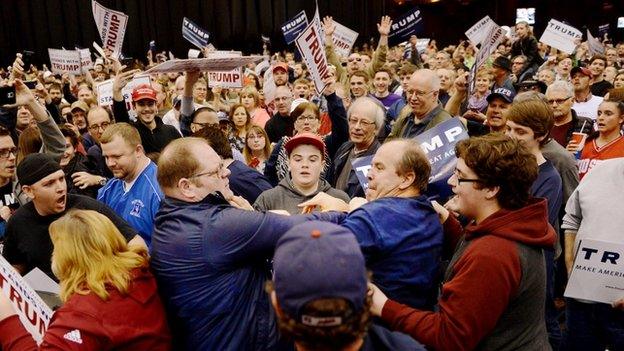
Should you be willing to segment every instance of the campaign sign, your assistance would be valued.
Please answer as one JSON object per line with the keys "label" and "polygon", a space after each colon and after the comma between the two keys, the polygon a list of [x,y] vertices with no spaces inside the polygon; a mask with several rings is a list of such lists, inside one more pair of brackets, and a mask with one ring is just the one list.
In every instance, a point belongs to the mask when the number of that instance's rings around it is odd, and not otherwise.
{"label": "campaign sign", "polygon": [[[227,88],[242,88],[243,84],[243,80],[242,67],[227,71],[208,71],[208,84],[210,88],[216,87]],[[234,58],[243,56],[241,51],[214,51],[209,54],[208,58]]]}
{"label": "campaign sign", "polygon": [[281,27],[286,43],[290,44],[294,42],[302,31],[308,26],[308,20],[306,14],[304,10],[302,11],[282,25]]}
{"label": "campaign sign", "polygon": [[78,50],[80,55],[81,61],[81,69],[83,73],[86,73],[88,70],[93,68],[94,64],[92,60],[91,54],[89,48],[81,49],[76,48],[77,52]]}
{"label": "campaign sign", "polygon": [[600,25],[598,28],[599,35],[602,37],[609,32],[610,24],[607,23],[607,24]]}
{"label": "campaign sign", "polygon": [[[98,106],[111,106],[113,103],[113,79],[109,79],[98,84],[96,89],[98,98]],[[124,98],[128,111],[133,111],[132,107],[132,103],[131,94],[133,89],[138,86],[144,84],[151,85],[151,82],[149,76],[137,76],[132,80],[126,84],[126,85],[122,90],[122,94]]]}
{"label": "campaign sign", "polygon": [[489,31],[484,42],[481,43],[481,48],[477,54],[475,60],[475,65],[477,70],[484,63],[499,44],[503,40],[505,36],[505,32],[503,28],[499,26],[494,23],[494,24],[489,27]]}
{"label": "campaign sign", "polygon": [[624,298],[624,244],[608,242],[587,239],[583,239],[579,243],[573,267],[564,295],[566,297],[605,303],[610,304],[620,299]]}
{"label": "campaign sign", "polygon": [[418,7],[417,7],[412,10],[401,17],[392,23],[391,28],[388,39],[390,45],[396,45],[401,42],[408,40],[410,36],[419,33],[423,32],[423,20],[421,12]]}
{"label": "campaign sign", "polygon": [[[452,194],[450,188],[447,182],[454,172],[457,160],[455,154],[455,145],[460,141],[469,137],[466,129],[459,119],[453,118],[438,125],[419,135],[414,138],[421,146],[429,161],[431,166],[431,174],[429,180],[429,187],[427,192],[429,196],[434,196],[445,198]],[[363,156],[352,161],[352,167],[355,171],[361,186],[365,191],[368,187],[368,183],[367,174],[371,167],[373,156]]]}
{"label": "campaign sign", "polygon": [[58,74],[69,73],[78,75],[82,73],[81,66],[81,56],[79,51],[73,50],[68,50],[50,49],[49,47],[48,51],[51,64],[51,72]]}
{"label": "campaign sign", "polygon": [[316,92],[320,95],[325,87],[324,79],[329,77],[330,72],[323,42],[320,18],[318,8],[312,21],[300,34],[295,41],[298,48],[307,66],[315,85]]}
{"label": "campaign sign", "polygon": [[603,54],[605,53],[605,48],[602,44],[599,39],[595,38],[588,29],[587,32],[587,41],[589,49],[590,55]]}
{"label": "campaign sign", "polygon": [[128,19],[128,16],[121,12],[112,10],[105,7],[93,0],[92,3],[92,11],[103,45],[103,47],[109,49],[115,57],[120,55]]}
{"label": "campaign sign", "polygon": [[334,49],[338,54],[345,57],[349,56],[350,53],[356,41],[359,34],[345,26],[335,21],[334,20],[335,29],[332,37]]}
{"label": "campaign sign", "polygon": [[551,46],[568,54],[572,54],[576,47],[575,40],[582,38],[582,34],[578,29],[553,19],[551,19],[548,24],[540,40],[540,42]]}
{"label": "campaign sign", "polygon": [[492,26],[497,24],[487,15],[480,20],[471,27],[465,32],[466,37],[468,37],[471,42],[475,45],[481,44],[487,37],[489,33]]}
{"label": "campaign sign", "polygon": [[41,343],[43,337],[46,331],[53,313],[51,309],[25,281],[19,273],[0,255],[0,292],[10,300],[22,323],[26,329],[33,337],[37,343]]}
{"label": "campaign sign", "polygon": [[184,17],[182,27],[182,34],[185,39],[200,49],[202,49],[208,45],[210,36],[210,33],[199,26],[186,17]]}
{"label": "campaign sign", "polygon": [[164,62],[144,72],[146,74],[150,74],[176,72],[193,71],[193,70],[202,71],[228,71],[245,65],[249,63],[257,63],[265,58],[262,56],[243,56],[241,57],[229,57],[209,58],[187,59],[177,59]]}

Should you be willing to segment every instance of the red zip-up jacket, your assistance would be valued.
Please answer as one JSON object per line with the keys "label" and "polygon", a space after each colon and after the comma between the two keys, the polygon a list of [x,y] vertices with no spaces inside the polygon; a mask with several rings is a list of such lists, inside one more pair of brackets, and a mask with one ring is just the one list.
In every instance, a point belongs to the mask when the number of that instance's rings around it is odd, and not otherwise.
{"label": "red zip-up jacket", "polygon": [[382,318],[391,328],[408,334],[431,349],[440,350],[512,350],[516,349],[537,350],[549,349],[544,319],[545,283],[545,265],[542,248],[554,248],[556,236],[554,230],[548,223],[546,199],[534,199],[526,206],[517,210],[500,210],[476,225],[469,225],[464,231],[456,219],[451,215],[444,225],[445,234],[452,247],[458,247],[451,261],[438,299],[439,311],[435,312],[417,310],[390,300],[385,303],[382,312]]}
{"label": "red zip-up jacket", "polygon": [[133,279],[127,295],[123,296],[115,289],[108,289],[109,297],[106,302],[93,293],[85,295],[75,294],[61,307],[55,311],[39,348],[32,337],[25,329],[16,314],[0,321],[0,342],[3,351],[50,350],[79,350],[83,351],[96,350],[171,350],[171,339],[163,306],[157,291],[156,282],[149,270],[138,268],[132,271]]}

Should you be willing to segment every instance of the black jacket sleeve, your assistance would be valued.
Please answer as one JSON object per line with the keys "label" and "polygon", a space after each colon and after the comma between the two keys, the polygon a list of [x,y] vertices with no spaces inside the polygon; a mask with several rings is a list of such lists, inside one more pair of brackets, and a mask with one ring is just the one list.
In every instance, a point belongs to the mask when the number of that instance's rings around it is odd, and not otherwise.
{"label": "black jacket sleeve", "polygon": [[125,101],[119,101],[113,100],[113,113],[115,118],[115,122],[117,123],[122,122],[130,123],[130,118],[127,110],[126,107]]}
{"label": "black jacket sleeve", "polygon": [[329,159],[331,160],[340,146],[349,139],[347,116],[347,113],[340,98],[334,93],[326,97],[328,105],[328,111],[332,124],[332,132],[325,140]]}

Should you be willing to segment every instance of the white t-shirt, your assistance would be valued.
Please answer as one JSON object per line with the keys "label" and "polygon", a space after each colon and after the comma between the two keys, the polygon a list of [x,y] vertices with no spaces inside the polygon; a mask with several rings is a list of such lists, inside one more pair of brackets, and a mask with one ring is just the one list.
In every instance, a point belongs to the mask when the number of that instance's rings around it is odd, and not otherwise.
{"label": "white t-shirt", "polygon": [[578,116],[590,118],[595,121],[597,117],[597,111],[598,107],[603,100],[603,97],[592,95],[591,99],[585,102],[579,102],[581,103],[575,101],[572,107],[576,112]]}

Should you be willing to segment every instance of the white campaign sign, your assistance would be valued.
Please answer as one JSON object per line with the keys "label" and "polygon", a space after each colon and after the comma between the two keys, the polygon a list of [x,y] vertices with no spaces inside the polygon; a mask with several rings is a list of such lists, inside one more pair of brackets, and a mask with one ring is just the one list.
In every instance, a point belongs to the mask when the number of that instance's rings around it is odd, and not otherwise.
{"label": "white campaign sign", "polygon": [[87,48],[83,49],[76,49],[79,51],[81,60],[81,65],[82,73],[86,73],[88,70],[93,68],[94,67],[94,63],[93,63],[90,50]]}
{"label": "white campaign sign", "polygon": [[574,262],[574,266],[565,291],[564,296],[572,298],[580,299],[610,304],[620,299],[624,298],[624,244],[585,239],[580,241]]}
{"label": "white campaign sign", "polygon": [[591,34],[591,33],[588,28],[587,31],[587,41],[589,49],[590,55],[593,56],[599,54],[605,55],[605,48],[601,42]]}
{"label": "white campaign sign", "polygon": [[315,89],[318,94],[321,94],[325,87],[324,79],[329,76],[329,69],[322,37],[322,31],[318,8],[317,9],[314,17],[307,27],[300,34],[295,41],[298,48],[314,81]]}
{"label": "white campaign sign", "polygon": [[262,56],[241,56],[243,57],[221,58],[210,58],[188,59],[182,59],[170,60],[153,67],[145,72],[145,74],[149,74],[175,72],[180,72],[196,70],[201,71],[228,71],[245,65],[252,62],[259,62],[265,58]]}
{"label": "white campaign sign", "polygon": [[480,20],[465,32],[465,34],[475,46],[482,43],[486,38],[492,26],[497,24],[487,15]]}
{"label": "white campaign sign", "polygon": [[81,59],[80,52],[75,50],[68,50],[50,49],[49,47],[48,51],[51,64],[51,70],[53,73],[60,74],[66,73],[75,74],[82,74],[81,65]]}
{"label": "white campaign sign", "polygon": [[[208,71],[208,84],[210,88],[216,87],[227,88],[241,88],[243,85],[242,67],[227,71]],[[211,58],[237,58],[242,56],[242,52],[236,51],[216,51],[210,53],[208,57]]]}
{"label": "white campaign sign", "polygon": [[51,309],[25,281],[17,271],[0,255],[0,293],[4,294],[12,303],[15,310],[18,314],[22,323],[26,329],[38,343],[40,343],[46,331],[53,313]]}
{"label": "white campaign sign", "polygon": [[359,34],[347,27],[335,21],[334,20],[335,28],[332,38],[335,51],[342,56],[347,57],[350,53],[356,41]]}
{"label": "white campaign sign", "polygon": [[93,16],[101,38],[103,47],[109,49],[113,54],[113,56],[118,57],[121,52],[127,24],[128,16],[121,12],[112,10],[105,7],[93,0],[92,3],[92,8]]}
{"label": "white campaign sign", "polygon": [[[97,84],[98,104],[100,106],[111,106],[113,103],[113,79],[110,79]],[[137,76],[125,86],[122,90],[122,94],[124,98],[128,111],[132,111],[132,101],[131,94],[133,89],[139,85],[144,84],[151,85],[151,82],[149,76]]]}
{"label": "white campaign sign", "polygon": [[582,38],[582,34],[578,29],[553,19],[551,19],[540,39],[540,42],[551,46],[568,54],[572,54],[576,47],[575,40]]}

